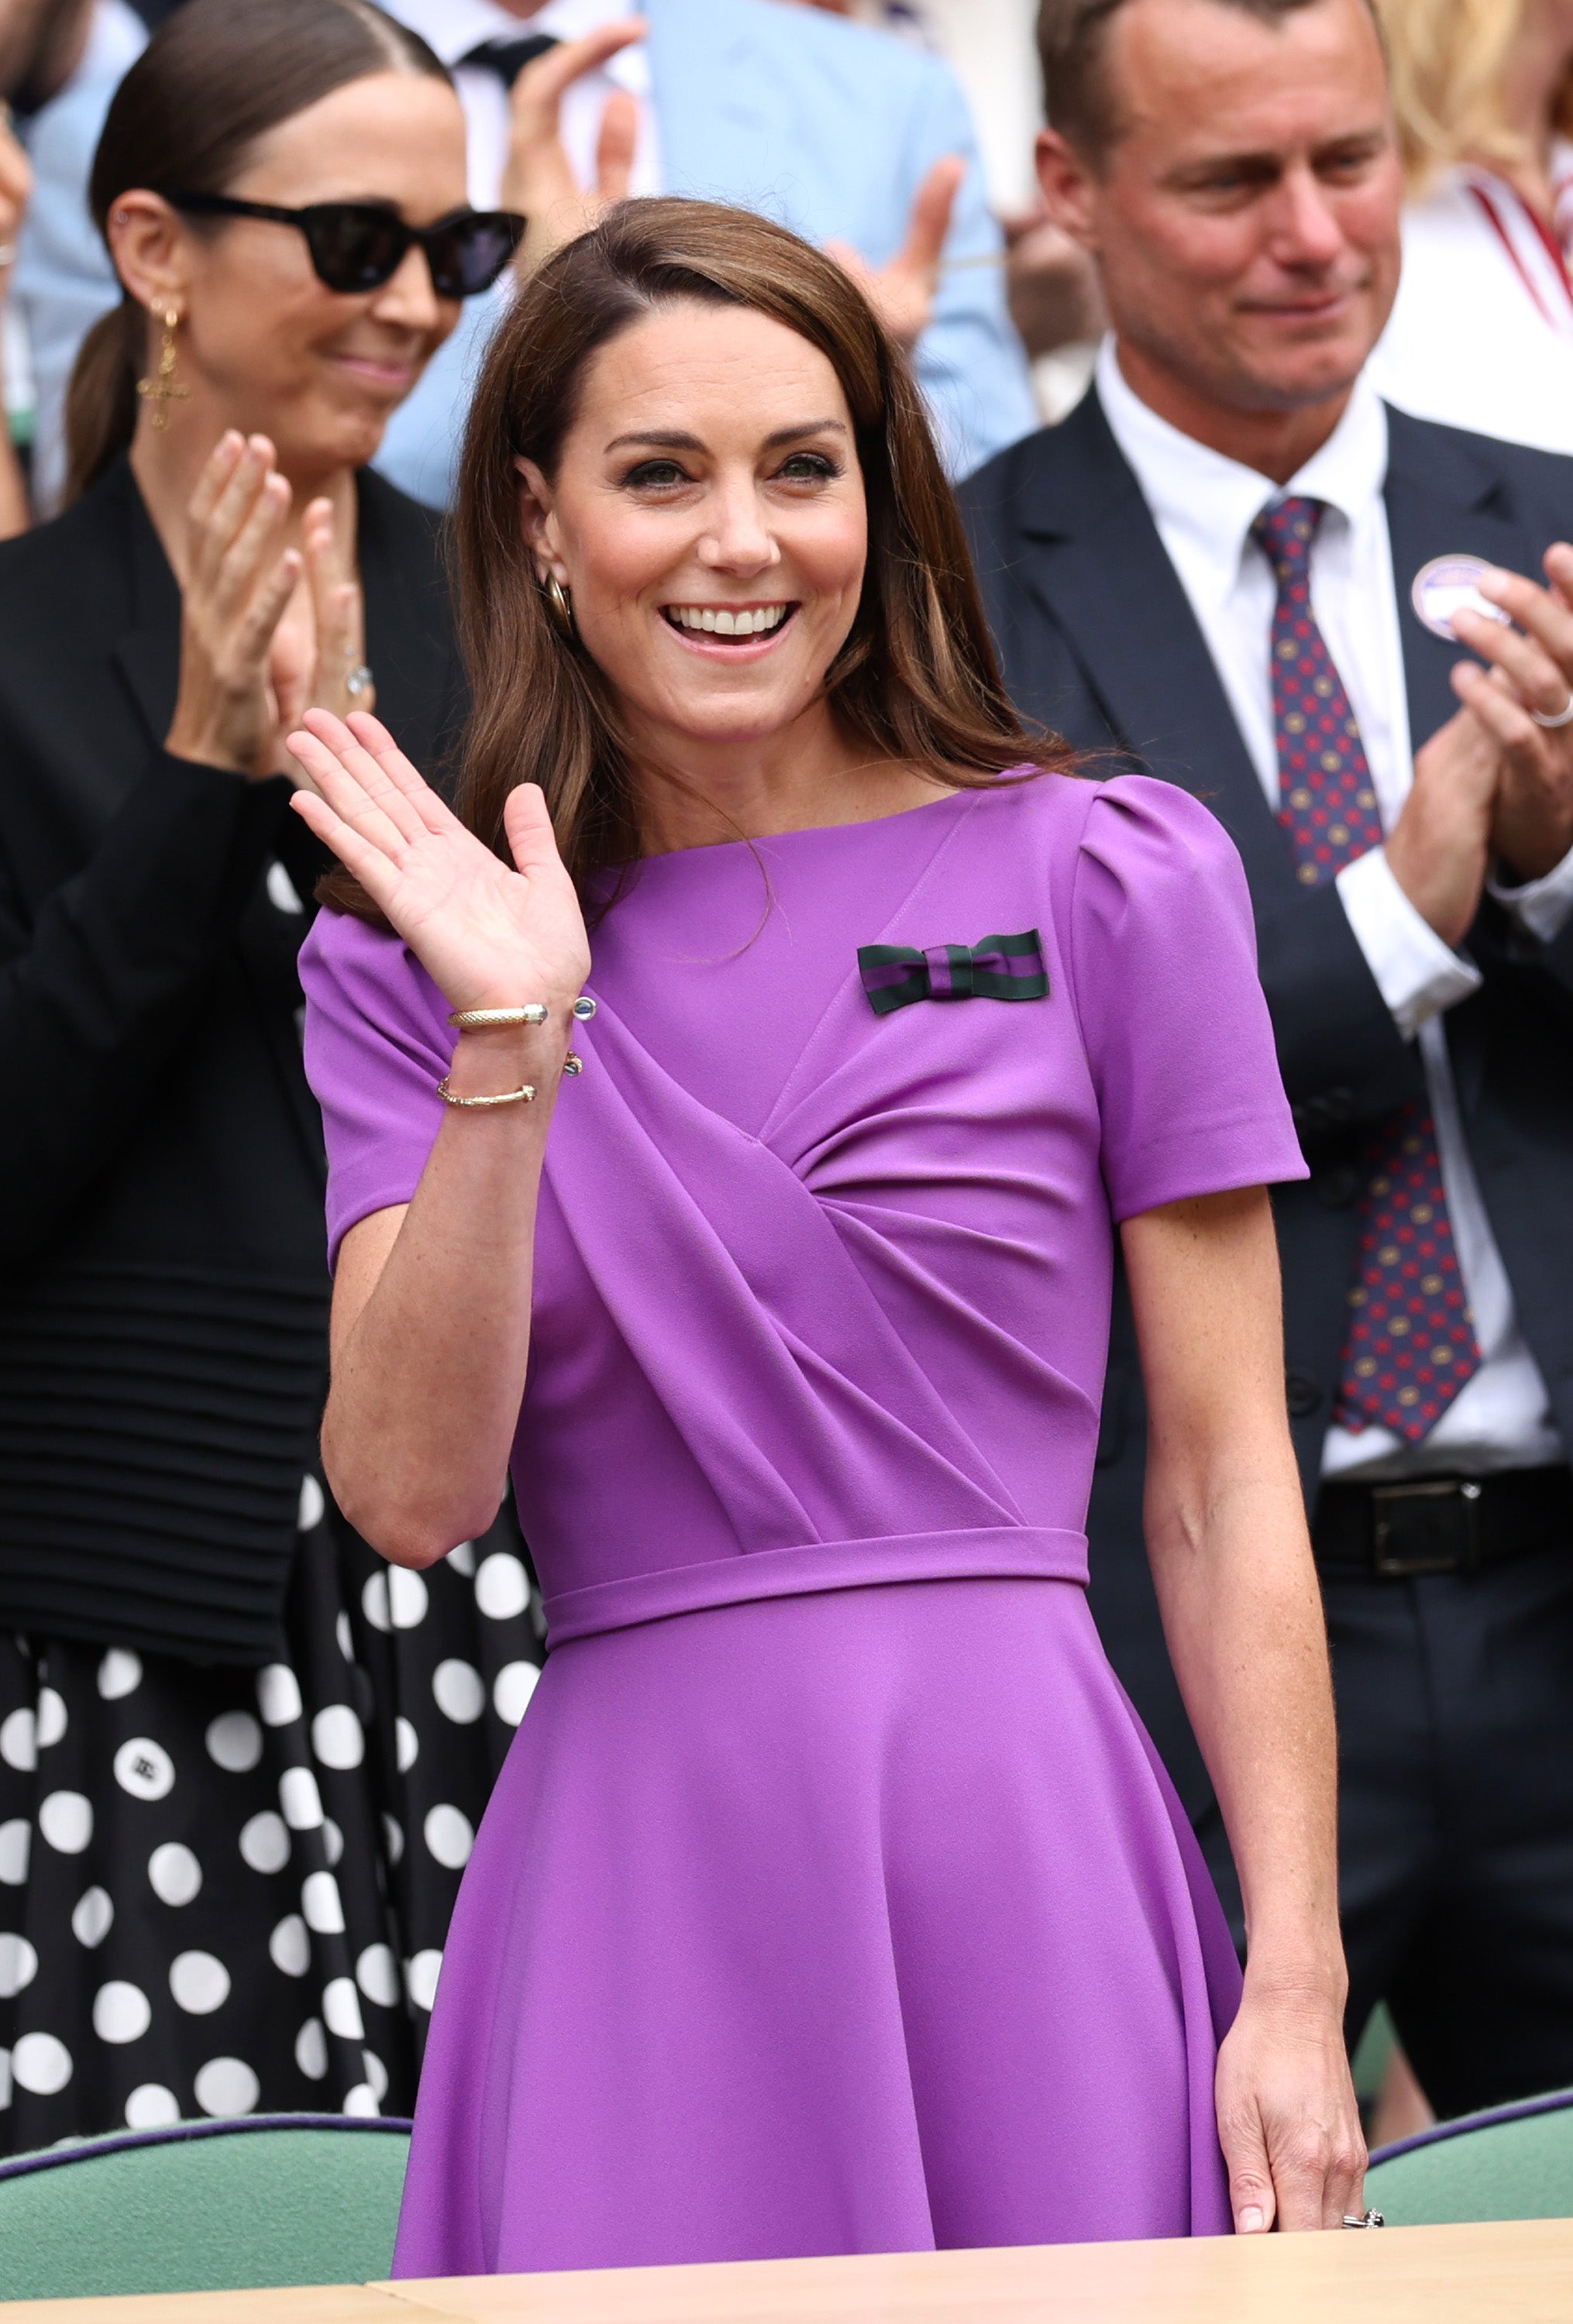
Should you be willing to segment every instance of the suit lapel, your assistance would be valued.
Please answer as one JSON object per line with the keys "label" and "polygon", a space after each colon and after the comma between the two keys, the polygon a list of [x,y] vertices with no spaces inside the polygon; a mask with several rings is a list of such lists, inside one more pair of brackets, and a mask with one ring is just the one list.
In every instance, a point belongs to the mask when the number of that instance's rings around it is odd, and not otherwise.
{"label": "suit lapel", "polygon": [[[1068,641],[1120,745],[1144,770],[1188,789],[1212,808],[1239,848],[1258,901],[1294,888],[1290,845],[1264,797],[1208,647],[1133,475],[1113,438],[1095,390],[1067,421],[1042,440],[1056,457],[1033,476],[1020,521],[1024,541],[1020,578],[1043,600]],[[1052,721],[1052,703],[1044,703],[1041,714]]]}

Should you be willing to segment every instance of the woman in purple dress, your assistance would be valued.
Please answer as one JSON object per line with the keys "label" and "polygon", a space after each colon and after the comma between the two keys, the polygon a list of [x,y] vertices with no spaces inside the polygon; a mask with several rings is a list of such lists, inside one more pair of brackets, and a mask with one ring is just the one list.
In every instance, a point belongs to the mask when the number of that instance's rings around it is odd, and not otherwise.
{"label": "woman in purple dress", "polygon": [[[495,340],[473,412],[459,526],[462,603],[477,705],[453,815],[372,719],[312,715],[291,746],[318,785],[295,804],[353,874],[308,947],[308,1064],[328,1123],[337,1348],[325,1459],[347,1513],[395,1563],[423,1567],[490,1520],[509,1468],[546,1592],[551,1655],[475,1845],[441,1972],[397,2255],[403,2276],[1332,2226],[1356,2203],[1364,2157],[1341,2042],[1331,1707],[1315,1583],[1284,1416],[1275,1257],[1264,1182],[1303,1175],[1276,1070],[1238,861],[1205,808],[1143,777],[1088,780],[1023,736],[1003,699],[957,525],[913,390],[858,292],[830,262],[764,220],[691,202],[627,204],[541,271]],[[1132,1277],[1152,1420],[1149,1530],[1170,1640],[1239,1859],[1251,1937],[1245,1984],[1176,1798],[1106,1662],[1087,1610],[1085,1531],[1117,1243]]]}

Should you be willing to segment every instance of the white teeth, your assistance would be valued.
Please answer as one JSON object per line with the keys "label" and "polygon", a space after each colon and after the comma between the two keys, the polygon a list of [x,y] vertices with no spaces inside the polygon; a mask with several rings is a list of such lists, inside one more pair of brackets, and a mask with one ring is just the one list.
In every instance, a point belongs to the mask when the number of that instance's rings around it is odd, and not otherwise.
{"label": "white teeth", "polygon": [[736,611],[710,606],[670,606],[666,610],[670,618],[685,629],[723,635],[745,637],[771,632],[781,626],[789,610],[787,604]]}

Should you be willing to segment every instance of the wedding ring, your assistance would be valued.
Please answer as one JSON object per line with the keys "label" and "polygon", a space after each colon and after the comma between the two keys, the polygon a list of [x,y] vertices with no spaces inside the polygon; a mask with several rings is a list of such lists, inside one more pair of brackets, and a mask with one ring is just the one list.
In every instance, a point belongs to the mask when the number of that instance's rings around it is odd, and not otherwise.
{"label": "wedding ring", "polygon": [[1536,724],[1544,729],[1554,730],[1567,725],[1573,721],[1573,689],[1570,689],[1567,703],[1559,713],[1554,715],[1546,715],[1531,709],[1530,715]]}
{"label": "wedding ring", "polygon": [[353,698],[372,688],[375,681],[372,670],[365,663],[360,662],[350,668],[347,674],[345,682],[347,693]]}
{"label": "wedding ring", "polygon": [[1384,2227],[1385,2224],[1384,2215],[1378,2210],[1371,2209],[1359,2217],[1344,2215],[1341,2225],[1346,2229],[1365,2229]]}

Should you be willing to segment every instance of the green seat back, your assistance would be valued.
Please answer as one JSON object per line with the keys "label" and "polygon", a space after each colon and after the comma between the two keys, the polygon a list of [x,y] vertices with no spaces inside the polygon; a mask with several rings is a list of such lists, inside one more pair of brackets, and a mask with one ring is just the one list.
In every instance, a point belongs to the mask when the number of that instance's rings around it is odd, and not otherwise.
{"label": "green seat back", "polygon": [[319,2116],[273,2116],[253,2121],[184,2126],[162,2133],[98,2140],[0,2165],[0,2301],[175,2292],[365,2281],[388,2276],[409,2144],[408,2126]]}
{"label": "green seat back", "polygon": [[1573,2217],[1573,2090],[1447,2125],[1414,2142],[1403,2143],[1375,2161],[1367,2174],[1365,2200],[1395,2226]]}

